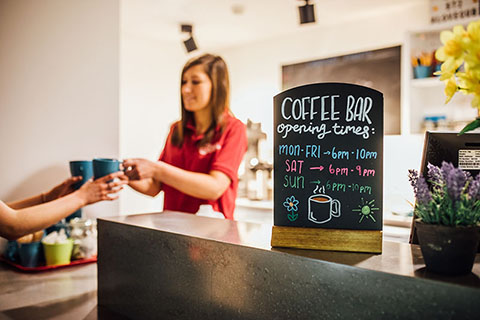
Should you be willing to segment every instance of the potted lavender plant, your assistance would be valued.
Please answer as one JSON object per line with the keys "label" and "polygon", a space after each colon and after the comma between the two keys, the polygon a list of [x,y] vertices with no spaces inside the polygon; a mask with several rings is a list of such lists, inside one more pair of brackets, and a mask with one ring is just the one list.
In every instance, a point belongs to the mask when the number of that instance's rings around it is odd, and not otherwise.
{"label": "potted lavender plant", "polygon": [[451,163],[443,162],[441,168],[428,164],[428,181],[415,170],[409,170],[409,179],[414,191],[416,201],[414,210],[417,218],[416,223],[418,239],[425,262],[427,270],[438,273],[453,275],[465,274],[471,272],[479,243],[480,235],[479,231],[480,221],[480,174],[474,178],[468,173],[459,168],[455,168]]}

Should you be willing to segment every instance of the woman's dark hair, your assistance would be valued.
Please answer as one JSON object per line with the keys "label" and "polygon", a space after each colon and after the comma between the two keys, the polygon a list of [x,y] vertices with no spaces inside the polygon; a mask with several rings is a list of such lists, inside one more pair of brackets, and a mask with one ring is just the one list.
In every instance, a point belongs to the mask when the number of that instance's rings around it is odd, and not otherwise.
{"label": "woman's dark hair", "polygon": [[[198,57],[193,58],[186,63],[182,71],[181,78],[183,82],[183,77],[186,71],[192,67],[198,65],[202,65],[205,72],[209,77],[212,83],[211,93],[208,108],[210,108],[212,116],[212,122],[210,126],[206,131],[203,138],[196,145],[201,146],[211,142],[214,138],[216,128],[220,125],[220,133],[225,125],[223,122],[224,114],[229,111],[229,79],[227,66],[225,62],[221,57],[210,54],[205,54]],[[192,112],[186,110],[183,103],[183,99],[181,97],[181,119],[175,126],[172,136],[172,143],[176,146],[182,146],[184,139],[185,131],[187,123],[194,120]]]}

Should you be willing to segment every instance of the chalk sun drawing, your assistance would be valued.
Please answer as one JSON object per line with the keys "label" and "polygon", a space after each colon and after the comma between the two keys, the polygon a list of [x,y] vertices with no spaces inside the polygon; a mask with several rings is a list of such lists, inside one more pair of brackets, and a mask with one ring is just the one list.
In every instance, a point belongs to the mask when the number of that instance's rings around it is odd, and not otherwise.
{"label": "chalk sun drawing", "polygon": [[358,223],[362,222],[364,218],[369,219],[369,218],[373,220],[373,222],[377,222],[376,221],[373,215],[373,211],[377,211],[380,209],[375,207],[374,206],[375,199],[374,199],[370,201],[365,201],[364,198],[361,198],[361,204],[358,205],[358,208],[352,210],[352,211],[359,212],[360,218]]}

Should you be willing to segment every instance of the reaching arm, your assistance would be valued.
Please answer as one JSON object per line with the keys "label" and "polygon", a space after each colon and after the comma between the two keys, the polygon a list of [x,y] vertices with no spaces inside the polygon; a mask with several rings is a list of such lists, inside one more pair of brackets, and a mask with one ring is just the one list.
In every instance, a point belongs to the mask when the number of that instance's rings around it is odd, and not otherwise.
{"label": "reaching arm", "polygon": [[38,195],[28,198],[13,202],[7,203],[5,204],[9,207],[13,209],[20,209],[44,203],[46,201],[43,201],[44,197],[45,197],[43,193]]}
{"label": "reaching arm", "polygon": [[[135,185],[140,191],[142,187],[146,188],[147,184],[153,190],[152,184],[160,187],[162,182],[186,194],[197,198],[211,200],[216,200],[223,194],[230,184],[230,178],[221,171],[213,170],[207,174],[189,171],[174,166],[161,161],[157,162],[153,162],[145,159],[128,159],[124,161],[124,167],[130,168],[126,173],[131,182],[128,184],[132,186],[132,182],[140,182],[144,185],[139,184]],[[157,193],[161,190],[159,188]]]}
{"label": "reaching arm", "polygon": [[186,194],[200,199],[215,200],[222,196],[222,195],[231,183],[230,178],[222,172],[215,170],[212,171],[207,174],[184,170],[164,162],[158,162],[159,169],[155,178],[177,189]]}
{"label": "reaching arm", "polygon": [[118,196],[112,197],[108,195],[118,192],[127,181],[124,179],[107,183],[107,181],[123,176],[123,172],[117,172],[93,181],[89,181],[76,191],[60,198],[46,203],[20,209],[16,209],[12,208],[0,201],[0,236],[10,239],[15,239],[27,234],[43,229],[57,222],[83,206],[103,200],[116,200]]}
{"label": "reaching arm", "polygon": [[0,202],[0,234],[7,239],[16,239],[22,236],[45,228],[57,222],[69,214],[75,211],[85,205],[84,201],[77,192],[56,200],[42,204],[17,210],[11,208],[2,202]]}
{"label": "reaching arm", "polygon": [[[126,173],[130,181],[130,185],[135,186],[136,190],[146,190],[148,186],[153,189],[152,184],[156,182],[157,186],[155,190],[156,194],[161,190],[163,184],[168,185],[186,194],[200,199],[215,200],[222,196],[232,182],[237,173],[240,163],[247,148],[247,143],[246,130],[244,124],[237,120],[232,120],[231,126],[224,133],[223,145],[220,152],[216,153],[213,159],[208,173],[195,172],[182,169],[162,161],[154,162],[144,159],[128,159],[124,161],[123,166],[127,168]],[[144,189],[140,188],[141,184],[133,184],[132,181],[142,181]],[[170,142],[171,133],[167,139]],[[151,182],[143,182],[147,179]],[[168,149],[168,142],[165,148]],[[163,152],[160,158],[163,159]]]}
{"label": "reaching arm", "polygon": [[65,180],[65,181],[51,189],[50,191],[32,197],[17,201],[6,204],[13,209],[20,209],[37,205],[57,199],[73,192],[74,191],[73,184],[74,184],[82,179],[81,175],[76,177],[72,177]]}
{"label": "reaching arm", "polygon": [[145,178],[147,179],[139,180],[135,180],[129,181],[128,185],[138,192],[154,197],[155,196],[162,190],[161,184],[159,181],[155,180],[152,178]]}

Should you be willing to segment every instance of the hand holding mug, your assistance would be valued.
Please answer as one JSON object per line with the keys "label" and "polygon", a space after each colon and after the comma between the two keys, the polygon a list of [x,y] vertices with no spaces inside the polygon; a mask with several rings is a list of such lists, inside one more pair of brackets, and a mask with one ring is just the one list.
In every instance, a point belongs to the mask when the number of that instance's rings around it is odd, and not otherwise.
{"label": "hand holding mug", "polygon": [[82,176],[77,176],[66,179],[64,182],[56,186],[46,193],[44,195],[42,199],[42,202],[48,202],[62,197],[71,193],[75,190],[74,185],[76,183],[82,180]]}
{"label": "hand holding mug", "polygon": [[125,173],[129,180],[141,180],[151,178],[153,178],[158,168],[158,163],[149,160],[137,158],[138,159],[125,159],[123,163],[123,167],[125,168]]}
{"label": "hand holding mug", "polygon": [[[102,177],[95,180],[91,179],[88,181],[77,191],[84,202],[84,206],[90,204],[103,200],[109,200],[109,201],[117,199],[119,195],[111,196],[111,195],[116,193],[123,189],[123,186],[129,182],[122,171],[118,171],[107,175]],[[117,181],[113,179],[118,178]]]}

